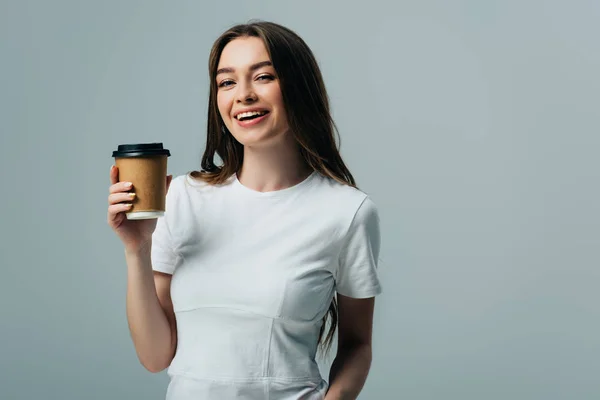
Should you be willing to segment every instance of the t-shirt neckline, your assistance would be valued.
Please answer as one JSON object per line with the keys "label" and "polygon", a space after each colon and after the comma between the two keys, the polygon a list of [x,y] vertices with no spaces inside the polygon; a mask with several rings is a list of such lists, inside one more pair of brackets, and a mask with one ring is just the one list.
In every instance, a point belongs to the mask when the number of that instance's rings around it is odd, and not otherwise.
{"label": "t-shirt neckline", "polygon": [[282,189],[272,191],[264,192],[257,191],[248,187],[244,185],[238,180],[237,173],[233,173],[233,183],[236,188],[241,191],[249,195],[260,198],[271,198],[278,197],[287,196],[298,191],[311,184],[311,183],[315,178],[318,173],[316,170],[313,170],[311,174],[302,181],[292,186]]}

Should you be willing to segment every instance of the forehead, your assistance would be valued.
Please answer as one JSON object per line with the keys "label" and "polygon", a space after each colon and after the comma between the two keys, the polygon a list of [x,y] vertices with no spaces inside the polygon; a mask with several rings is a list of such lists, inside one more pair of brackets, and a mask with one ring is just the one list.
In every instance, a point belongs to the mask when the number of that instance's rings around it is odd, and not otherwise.
{"label": "forehead", "polygon": [[252,65],[257,62],[265,61],[270,59],[268,52],[262,40],[256,37],[244,37],[242,38],[237,38],[228,43],[223,50],[219,61],[218,68],[226,67],[241,68]]}

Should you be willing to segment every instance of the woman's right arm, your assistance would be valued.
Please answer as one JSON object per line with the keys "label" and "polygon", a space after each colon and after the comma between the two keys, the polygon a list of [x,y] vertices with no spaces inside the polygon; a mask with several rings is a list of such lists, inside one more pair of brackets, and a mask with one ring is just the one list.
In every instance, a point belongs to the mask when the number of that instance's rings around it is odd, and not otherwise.
{"label": "woman's right arm", "polygon": [[[171,275],[153,271],[151,260],[152,236],[157,224],[157,219],[143,220],[128,220],[125,214],[131,206],[131,202],[134,197],[135,188],[125,182],[118,182],[118,167],[112,165],[110,173],[111,184],[109,191],[108,223],[124,244],[127,269],[126,311],[130,333],[139,359],[142,365],[151,372],[160,372],[169,366],[174,356],[177,344],[176,322],[170,293]],[[172,176],[167,176],[165,188],[169,188]]]}
{"label": "woman's right arm", "polygon": [[170,294],[171,275],[158,272],[152,270],[150,259],[151,243],[139,250],[133,252],[125,251],[127,267],[127,286],[126,309],[130,333],[140,362],[146,369],[152,372],[160,372],[169,366],[175,354],[177,343],[176,321]]}

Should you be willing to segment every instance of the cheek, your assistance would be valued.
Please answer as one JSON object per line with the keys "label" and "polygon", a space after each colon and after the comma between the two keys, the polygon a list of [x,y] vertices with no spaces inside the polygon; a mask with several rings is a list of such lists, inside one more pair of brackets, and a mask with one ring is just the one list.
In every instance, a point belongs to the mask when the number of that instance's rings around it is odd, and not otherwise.
{"label": "cheek", "polygon": [[280,92],[276,92],[278,93],[273,93],[273,95],[271,98],[271,104],[275,105],[277,109],[278,113],[278,120],[279,118],[281,123],[287,123],[287,119],[285,107],[283,100],[283,99]]}
{"label": "cheek", "polygon": [[230,119],[231,103],[231,102],[226,93],[221,92],[217,94],[217,106],[220,113],[224,121],[228,121]]}
{"label": "cheek", "polygon": [[285,115],[285,108],[281,92],[278,87],[272,89],[269,94],[271,104],[272,104],[276,106],[278,110],[280,115]]}
{"label": "cheek", "polygon": [[271,104],[279,106],[283,106],[283,101],[282,94],[280,90],[279,85],[273,84],[275,85],[270,85],[267,89],[264,94],[269,100]]}

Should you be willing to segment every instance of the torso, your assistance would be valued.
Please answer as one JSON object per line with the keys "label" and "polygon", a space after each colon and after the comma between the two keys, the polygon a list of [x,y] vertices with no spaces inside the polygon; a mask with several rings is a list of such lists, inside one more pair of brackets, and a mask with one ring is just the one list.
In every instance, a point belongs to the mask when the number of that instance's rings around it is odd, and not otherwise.
{"label": "torso", "polygon": [[341,238],[350,223],[353,214],[365,195],[357,190],[337,184],[315,173],[298,185],[281,191],[262,193],[245,188],[234,177],[228,185],[215,187],[194,183],[189,176],[179,177],[176,183],[180,192],[169,218],[173,238],[180,258],[172,277],[171,293],[178,329],[178,346],[176,355],[169,369],[171,380],[168,398],[175,400],[192,398],[295,399],[322,399],[328,385],[321,377],[315,359],[319,329],[335,292],[335,277]]}

